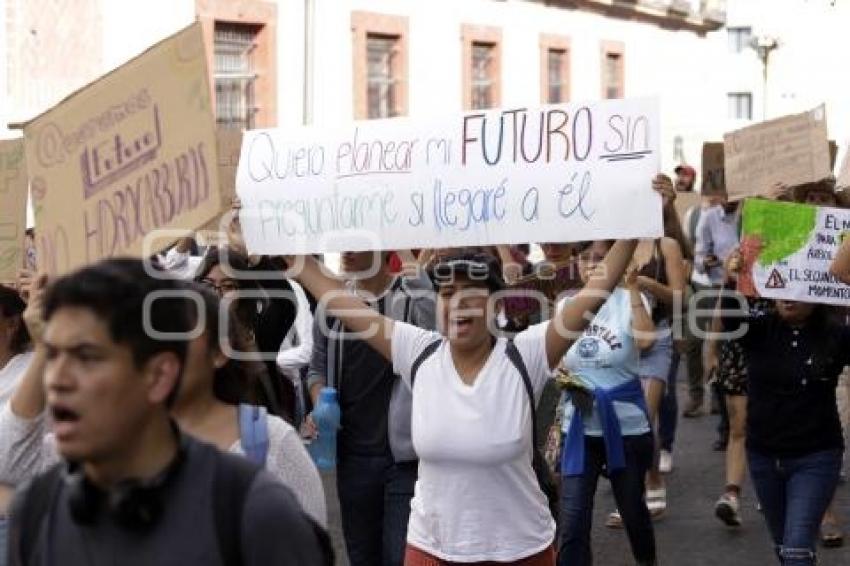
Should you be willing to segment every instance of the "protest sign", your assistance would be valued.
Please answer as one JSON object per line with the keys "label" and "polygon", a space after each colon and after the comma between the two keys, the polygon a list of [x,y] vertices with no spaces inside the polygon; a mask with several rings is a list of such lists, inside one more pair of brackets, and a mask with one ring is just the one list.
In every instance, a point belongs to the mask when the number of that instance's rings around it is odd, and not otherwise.
{"label": "protest sign", "polygon": [[725,135],[724,140],[726,186],[730,200],[765,194],[774,183],[779,182],[792,186],[821,180],[831,174],[825,107],[822,105],[811,111],[760,123]]}
{"label": "protest sign", "polygon": [[739,288],[745,295],[809,302],[850,306],[850,288],[829,273],[830,266],[844,237],[850,233],[850,210],[749,198],[745,203],[743,213],[741,250],[744,266],[739,277]]}
{"label": "protest sign", "polygon": [[221,204],[218,214],[200,229],[210,238],[210,231],[219,231],[221,216],[230,210],[233,199],[236,195],[235,181],[243,134],[242,129],[220,128],[216,132],[216,147],[217,165]]}
{"label": "protest sign", "polygon": [[221,208],[216,167],[215,125],[211,107],[206,58],[200,24],[196,23],[150,48],[146,52],[65,99],[59,105],[24,125],[25,144],[32,188],[40,266],[51,273],[61,273],[105,257],[154,253],[158,248],[143,250],[144,237],[158,229],[195,229],[211,219]]}
{"label": "protest sign", "polygon": [[722,194],[726,192],[724,147],[722,142],[707,142],[703,144],[702,157],[702,186],[701,193],[707,195]]}
{"label": "protest sign", "polygon": [[308,253],[351,250],[473,246],[534,241],[560,242],[625,237],[659,237],[662,233],[660,197],[651,190],[651,180],[659,169],[658,103],[653,99],[637,99],[475,112],[431,120],[394,119],[358,122],[332,131],[315,128],[246,131],[237,174],[237,191],[243,203],[240,219],[248,249],[255,254]]}
{"label": "protest sign", "polygon": [[0,283],[9,284],[16,281],[18,270],[23,267],[23,253],[25,230],[27,194],[27,172],[24,155],[23,138],[12,140],[0,140]]}
{"label": "protest sign", "polygon": [[509,286],[510,292],[505,295],[503,299],[504,314],[513,328],[524,328],[531,324],[543,321],[542,312],[545,305],[550,316],[558,298],[566,291],[578,289],[582,286],[577,263],[555,264],[545,262],[536,268],[534,273],[525,276]]}
{"label": "protest sign", "polygon": [[850,143],[848,143],[848,147],[845,149],[845,153],[842,165],[837,175],[836,183],[836,187],[841,188],[850,188]]}

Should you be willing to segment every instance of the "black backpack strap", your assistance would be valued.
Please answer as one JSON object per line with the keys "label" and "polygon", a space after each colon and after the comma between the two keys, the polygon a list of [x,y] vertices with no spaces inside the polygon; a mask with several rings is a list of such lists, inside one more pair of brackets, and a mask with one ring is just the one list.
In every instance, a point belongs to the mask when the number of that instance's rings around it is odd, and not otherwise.
{"label": "black backpack strap", "polygon": [[64,464],[57,464],[46,472],[34,478],[26,489],[26,495],[18,510],[12,510],[19,513],[18,527],[15,532],[9,532],[9,549],[17,554],[26,564],[33,563],[33,556],[40,538],[41,531],[52,502],[56,495],[62,482],[62,471]]}
{"label": "black backpack strap", "polygon": [[422,363],[436,351],[442,343],[442,339],[438,339],[426,346],[426,347],[417,357],[411,367],[411,372],[410,376],[411,382],[411,390],[412,390],[416,375]]}
{"label": "black backpack strap", "polygon": [[243,513],[248,494],[259,469],[247,459],[227,457],[216,453],[214,467],[213,490],[213,510],[216,535],[223,564],[230,566],[242,566],[242,533]]}
{"label": "black backpack strap", "polygon": [[508,339],[506,346],[506,354],[521,375],[526,392],[529,399],[531,411],[533,448],[538,446],[537,440],[536,421],[536,405],[533,388],[526,366],[513,340]]}

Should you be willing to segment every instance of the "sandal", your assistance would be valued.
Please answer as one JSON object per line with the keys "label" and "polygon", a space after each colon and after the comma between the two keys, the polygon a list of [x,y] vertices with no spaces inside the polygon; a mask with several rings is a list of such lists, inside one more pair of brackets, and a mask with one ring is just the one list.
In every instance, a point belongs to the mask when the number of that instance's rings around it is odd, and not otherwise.
{"label": "sandal", "polygon": [[822,522],[820,530],[820,540],[822,545],[827,548],[837,548],[843,546],[844,540],[843,534],[841,528],[833,522],[829,521],[830,522]]}
{"label": "sandal", "polygon": [[666,488],[660,488],[658,489],[651,489],[646,491],[646,499],[647,507],[650,513],[650,516],[654,519],[661,517],[666,511],[667,502],[666,501]]}
{"label": "sandal", "polygon": [[605,524],[606,527],[614,529],[618,529],[623,527],[623,523],[622,518],[619,512],[616,510],[609,514]]}

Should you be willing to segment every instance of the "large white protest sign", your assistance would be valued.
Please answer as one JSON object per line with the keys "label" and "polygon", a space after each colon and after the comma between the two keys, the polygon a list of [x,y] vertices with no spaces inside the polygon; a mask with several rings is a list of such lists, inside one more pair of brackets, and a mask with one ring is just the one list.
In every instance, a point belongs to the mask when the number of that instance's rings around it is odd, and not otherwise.
{"label": "large white protest sign", "polygon": [[313,253],[332,251],[482,245],[501,243],[572,241],[624,237],[657,237],[662,235],[661,201],[651,189],[651,178],[659,171],[659,136],[658,105],[655,99],[633,99],[468,113],[435,120],[396,119],[358,122],[333,130],[306,128],[249,131],[244,136],[237,176],[237,191],[242,201],[241,224],[249,251],[256,254]]}
{"label": "large white protest sign", "polygon": [[850,305],[850,286],[842,283],[829,273],[829,267],[843,239],[850,231],[850,210],[755,199],[745,201],[743,216],[741,248],[744,264],[738,287],[746,295],[808,302]]}

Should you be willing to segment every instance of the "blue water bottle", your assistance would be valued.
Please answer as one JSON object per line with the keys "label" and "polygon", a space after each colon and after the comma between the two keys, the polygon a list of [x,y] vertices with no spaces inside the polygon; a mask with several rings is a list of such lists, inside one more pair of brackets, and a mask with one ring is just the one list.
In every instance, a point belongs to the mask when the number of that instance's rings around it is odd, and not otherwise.
{"label": "blue water bottle", "polygon": [[337,389],[330,387],[323,387],[320,392],[318,401],[312,413],[312,418],[318,430],[318,437],[309,444],[308,450],[316,465],[320,469],[329,470],[334,468],[336,464],[337,438],[337,432],[340,427],[341,415],[338,399]]}

